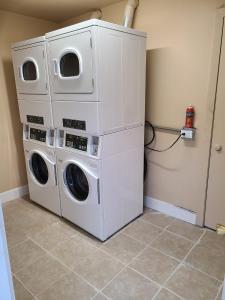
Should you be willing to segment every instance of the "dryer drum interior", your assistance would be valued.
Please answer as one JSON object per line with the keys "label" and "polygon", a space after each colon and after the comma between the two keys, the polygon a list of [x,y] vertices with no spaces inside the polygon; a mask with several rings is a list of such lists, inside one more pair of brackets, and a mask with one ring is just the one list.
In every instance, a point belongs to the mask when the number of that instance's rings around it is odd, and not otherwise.
{"label": "dryer drum interior", "polygon": [[34,153],[31,158],[31,165],[33,173],[37,181],[42,184],[46,184],[48,180],[49,177],[48,170],[45,160],[37,153]]}
{"label": "dryer drum interior", "polygon": [[74,164],[69,164],[66,169],[66,172],[65,177],[67,185],[70,191],[75,198],[80,201],[83,201],[87,199],[89,192],[89,186],[87,178],[85,174],[82,169],[78,166]]}
{"label": "dryer drum interior", "polygon": [[65,77],[69,77],[78,76],[80,73],[80,68],[78,56],[74,53],[71,52],[67,53],[63,56],[62,57],[60,61],[60,70],[61,76]]}
{"label": "dryer drum interior", "polygon": [[36,67],[34,63],[31,61],[29,60],[24,63],[22,68],[23,72],[23,79],[26,81],[33,81],[37,80],[37,74]]}

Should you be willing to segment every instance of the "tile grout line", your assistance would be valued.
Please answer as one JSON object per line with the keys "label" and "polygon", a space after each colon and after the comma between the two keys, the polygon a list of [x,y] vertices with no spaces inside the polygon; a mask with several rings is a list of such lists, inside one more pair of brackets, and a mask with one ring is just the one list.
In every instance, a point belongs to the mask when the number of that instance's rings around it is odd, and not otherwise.
{"label": "tile grout line", "polygon": [[[204,235],[206,231],[204,230],[202,234],[198,240],[194,243],[192,247],[187,254],[182,260],[178,260],[175,258],[151,246],[151,244],[155,240],[161,235],[165,232],[167,232],[167,227],[171,225],[169,225],[163,229],[154,239],[147,244],[145,246],[136,256],[131,259],[131,261],[125,264],[120,260],[116,258],[103,249],[101,249],[101,245],[98,247],[94,245],[90,242],[83,238],[82,237],[79,233],[75,235],[71,236],[71,238],[77,236],[81,238],[81,239],[89,244],[93,247],[94,247],[96,251],[99,250],[101,251],[112,258],[123,264],[124,266],[105,286],[101,289],[99,289],[93,285],[83,277],[78,274],[77,272],[72,269],[71,269],[50,253],[51,257],[52,256],[61,263],[72,272],[82,279],[96,290],[98,290],[97,294],[91,299],[94,299],[97,295],[102,293],[109,299],[103,292],[104,289],[121,273],[124,269],[128,268],[134,271],[140,275],[153,283],[159,287],[159,291],[154,295],[153,300],[158,295],[160,291],[164,288],[181,299],[181,300],[185,300],[185,299],[178,295],[168,288],[164,286],[166,282],[170,279],[170,275],[169,278],[162,284],[160,284],[149,278],[140,272],[134,269],[130,266],[129,266],[131,262],[133,260],[140,256],[144,251],[147,247],[149,247],[160,252],[165,255],[178,261],[179,263],[176,269],[184,263],[185,264],[184,262],[183,262],[193,249],[199,242]],[[210,277],[215,280],[219,281],[218,279],[213,277],[206,273],[192,266],[189,266],[196,270]],[[140,243],[142,243],[140,241],[122,232],[117,234],[122,234],[128,236],[134,240]],[[48,254],[50,252],[49,251],[43,248]],[[190,242],[192,240],[186,239]],[[39,244],[36,245],[40,246]]]}
{"label": "tile grout line", "polygon": [[170,255],[163,251],[150,245],[149,244],[149,248],[151,248],[151,249],[156,251],[174,260],[178,263],[180,263],[182,259],[179,259],[171,255]]}
{"label": "tile grout line", "polygon": [[167,283],[173,276],[182,265],[185,260],[194,248],[199,242],[201,239],[205,234],[205,230],[203,230],[203,232],[200,237],[193,245],[186,255],[180,262],[174,270],[170,275],[164,282],[162,285],[161,289],[156,293],[152,300],[155,300],[158,295],[162,289],[163,288],[165,287]]}
{"label": "tile grout line", "polygon": [[[31,263],[25,266],[21,267],[18,271],[14,272],[11,272],[15,275],[16,275],[28,267],[37,262],[38,262],[39,258],[40,259],[48,253],[44,253],[44,254],[41,255]],[[46,252],[46,250],[44,251]]]}
{"label": "tile grout line", "polygon": [[218,297],[223,288],[223,283],[222,283],[218,290],[217,294],[214,300],[221,300],[223,299],[218,299]]}
{"label": "tile grout line", "polygon": [[8,250],[9,254],[12,249],[13,251],[13,249],[27,241],[29,238],[30,237],[26,237],[26,239],[17,243],[11,247],[8,247],[9,252]]}
{"label": "tile grout line", "polygon": [[[197,240],[193,240],[186,237],[177,233],[173,232],[168,229],[172,224],[174,222],[172,222],[166,226],[164,227],[157,225],[149,221],[143,220],[141,218],[140,222],[141,221],[150,225],[152,225],[157,228],[162,230],[168,233],[184,239],[190,242],[195,243],[196,241]],[[195,226],[190,223],[187,223],[193,226]],[[206,230],[203,227],[202,231]],[[184,223],[186,222],[184,221],[183,221]],[[126,228],[125,226],[124,230]],[[200,228],[199,228],[200,230],[202,229]],[[123,233],[122,231],[121,233]]]}
{"label": "tile grout line", "polygon": [[[73,269],[69,267],[65,264],[58,258],[48,250],[44,249],[44,248],[34,241],[32,240],[34,243],[47,252],[47,254],[53,258],[55,260],[61,264],[67,269],[76,275],[87,284],[93,288],[96,292],[99,292],[99,289],[92,284],[87,281],[87,280],[74,270]],[[58,281],[58,278],[57,280],[50,284],[50,286],[43,291],[36,296],[38,296],[42,293],[49,289],[52,285]],[[95,248],[95,251],[97,251],[97,248],[93,247]]]}
{"label": "tile grout line", "polygon": [[43,293],[45,292],[54,285],[57,281],[62,280],[64,279],[62,278],[65,278],[68,274],[69,273],[65,273],[65,274],[61,276],[61,277],[54,281],[45,289],[41,292],[39,293],[35,296],[34,296],[37,300],[41,299],[38,297]]}
{"label": "tile grout line", "polygon": [[[162,230],[155,238],[146,245],[145,249],[135,257],[130,261],[130,263],[141,255],[143,251],[149,247],[160,252],[166,256],[170,257],[170,258],[174,259],[174,257],[169,256],[168,254],[164,253],[157,249],[156,249],[150,245],[162,235],[166,232],[168,232],[167,229],[171,224],[169,224],[163,228],[161,228]],[[153,280],[135,269],[128,264],[128,268],[129,268],[136,272],[150,281],[151,281],[159,287],[159,289],[153,297],[152,300],[156,295],[157,294],[158,296],[159,291],[161,291],[164,287],[163,284],[158,283]],[[186,300],[184,299],[168,288],[165,288],[166,289],[173,294],[179,298],[181,299],[179,300]],[[175,259],[179,263],[182,261]],[[132,238],[134,239],[137,241],[139,241],[135,239],[136,238]],[[189,241],[191,240],[186,239]],[[180,237],[179,234],[178,236]],[[193,244],[193,241],[192,242]]]}
{"label": "tile grout line", "polygon": [[[184,236],[171,231],[168,229],[167,228],[166,232],[173,235],[178,237],[183,238],[183,239],[193,243],[195,243],[199,238],[197,240],[193,240],[188,238]],[[202,230],[201,236],[204,231],[204,227]]]}
{"label": "tile grout line", "polygon": [[[181,263],[190,267],[193,269],[198,271],[219,282],[223,282],[221,280],[203,271],[189,263],[182,260],[186,258],[186,256],[185,256],[181,259],[177,259],[177,258],[172,256],[161,250],[152,246],[151,244],[161,235],[165,232],[167,232],[172,234],[174,233],[167,230],[167,227],[171,226],[169,225],[163,229],[163,233],[162,231],[159,235],[146,245],[154,250],[155,250],[168,257],[175,260],[179,263]],[[192,243],[192,246],[187,253],[187,255],[189,255],[189,251],[191,251],[192,247],[194,247],[199,244],[199,242],[203,236],[204,236],[207,231],[204,229],[203,228],[201,235],[198,240],[195,241],[184,238],[186,240]],[[136,241],[140,243],[140,241],[135,238],[130,236],[130,235],[123,233],[124,235],[128,236]],[[176,236],[180,238],[182,238],[183,237],[177,234],[173,234]]]}
{"label": "tile grout line", "polygon": [[[160,235],[166,230],[164,229],[163,228],[162,232],[149,243],[145,245],[143,249],[135,256],[126,264],[125,265],[109,282],[99,291],[102,292],[103,292],[106,287],[110,285],[112,281],[116,279],[126,268],[130,268],[129,265],[132,261],[133,260],[140,256],[150,244],[152,242]],[[145,278],[149,281],[155,284],[157,284],[158,288],[160,288],[160,285],[159,284],[154,282],[154,281],[147,277],[143,276],[143,274],[140,275]],[[137,241],[136,239],[132,238],[133,240]],[[139,273],[136,270],[134,271],[137,273]],[[138,242],[140,243],[139,240]]]}
{"label": "tile grout line", "polygon": [[[163,228],[153,223],[149,222],[145,220],[139,220],[152,225],[153,226],[162,230],[154,239],[145,245],[144,249],[143,249],[125,265],[124,263],[108,253],[102,249],[101,250],[101,245],[99,246],[94,245],[86,239],[82,237],[82,234],[78,231],[73,235],[68,237],[68,239],[78,236],[83,240],[88,243],[97,250],[99,250],[116,260],[123,264],[124,266],[119,273],[115,275],[115,277],[105,286],[100,290],[91,284],[78,274],[63,263],[53,255],[52,255],[50,251],[42,247],[36,242],[32,238],[32,236],[26,235],[26,240],[19,242],[10,248],[12,249],[30,239],[47,253],[63,265],[69,270],[80,278],[85,281],[90,285],[94,287],[95,290],[98,290],[97,294],[92,297],[95,298],[99,294],[101,294],[103,289],[114,279],[127,267],[133,270],[137,273],[156,284],[157,286],[161,287],[159,291],[155,294],[153,298],[155,298],[163,288],[164,288],[180,298],[180,296],[175,294],[174,292],[164,286],[168,282],[171,276],[161,285],[155,282],[149,278],[145,276],[129,266],[133,259],[139,257],[147,247],[149,247],[158,251],[167,256],[172,258],[176,260],[177,259],[173,257],[156,248],[152,247],[151,245],[155,239],[165,232],[167,232],[191,242],[194,243],[193,246],[184,258],[179,264],[178,267],[182,265],[189,265],[185,260],[186,258],[198,243],[205,234],[207,230],[203,229],[203,232],[199,239],[195,242],[181,235],[175,233],[168,230],[168,227],[174,222],[171,222],[167,227]],[[190,265],[190,267],[214,279],[219,282],[221,281],[198,269]],[[33,294],[19,279],[14,272],[15,277],[30,294],[36,298]],[[123,234],[129,237],[138,242],[143,244],[142,242],[125,233],[122,231],[117,234]],[[48,227],[54,224],[60,224],[60,219],[59,221],[52,222]],[[222,284],[218,289],[217,298],[222,288]],[[36,234],[42,233],[48,229],[46,228],[41,231]],[[116,234],[110,238],[113,239],[118,235]],[[56,247],[63,243],[64,241],[56,245]],[[103,293],[104,296],[108,297]],[[20,269],[21,270],[24,268]]]}
{"label": "tile grout line", "polygon": [[[171,221],[170,224],[165,227],[166,228],[166,232],[170,233],[171,234],[175,235],[179,237],[181,237],[186,240],[193,242],[197,242],[196,241],[188,238],[184,236],[169,230],[168,228],[176,221],[177,221],[177,220],[190,225],[195,226],[201,230],[202,228],[202,231],[207,230],[208,230],[208,229],[201,227],[198,226],[188,222],[180,220],[180,219],[170,216],[166,214],[162,213],[158,212],[160,213],[149,213],[150,215],[153,214],[153,215],[156,214],[167,216],[175,219]],[[143,219],[140,220],[142,221],[149,224],[153,225],[159,228],[163,229],[165,228],[158,225],[153,223],[153,222]],[[211,231],[210,229],[209,231]]]}
{"label": "tile grout line", "polygon": [[[16,274],[13,273],[13,275],[19,283],[23,286],[26,291],[30,293],[32,297],[34,297],[36,296],[32,293],[34,292],[31,292],[29,288],[18,278]],[[14,288],[14,283],[13,286]]]}
{"label": "tile grout line", "polygon": [[[20,268],[19,269],[19,270],[15,272],[13,270],[12,273],[14,274],[18,273],[27,267],[28,267],[39,260],[42,257],[47,253],[48,249],[47,249],[43,247],[39,244],[33,240],[32,236],[28,236],[25,241],[20,242],[14,246],[15,247],[10,248],[11,250],[24,243],[30,240],[31,241],[37,246],[43,250],[45,251],[45,253],[41,255],[31,263],[27,265]],[[77,235],[79,234],[77,233],[71,236],[66,236],[68,237],[64,240],[60,242],[56,245],[56,247],[58,246],[67,240],[68,240],[76,236]],[[44,231],[48,229],[44,229],[44,230],[40,232],[40,234],[44,232]],[[53,223],[55,224],[59,223],[60,225],[60,222],[56,222],[58,223]],[[10,255],[10,250],[9,251],[9,257]],[[55,248],[54,246],[53,249]],[[11,266],[11,261],[10,264]],[[38,232],[37,234],[39,234]]]}
{"label": "tile grout line", "polygon": [[[182,259],[179,259],[170,255],[163,251],[159,249],[152,246],[153,242],[159,238],[159,236],[164,235],[162,234],[168,231],[165,229],[163,229],[162,232],[161,232],[151,241],[147,244],[144,244],[147,246],[161,253],[161,254],[165,254],[164,255],[173,259],[180,263]],[[131,238],[140,243],[140,241],[135,238],[134,238],[127,234],[123,233],[125,235]],[[193,240],[192,243],[193,244],[194,244]],[[189,242],[191,241],[189,240],[188,240]]]}
{"label": "tile grout line", "polygon": [[166,290],[175,296],[180,300],[187,300],[185,299],[181,296],[177,294],[173,291],[168,288],[163,286],[161,290],[165,289]]}
{"label": "tile grout line", "polygon": [[138,221],[152,225],[157,228],[160,229],[166,229],[164,228],[169,226],[170,225],[165,225],[167,226],[163,227],[152,222],[146,220],[142,218],[143,216],[143,215],[133,221],[131,221],[131,222],[127,224],[128,225],[124,227],[124,229],[134,222],[138,220]]}
{"label": "tile grout line", "polygon": [[113,300],[107,296],[102,292],[98,292],[95,296],[90,299],[91,300],[97,299],[95,298],[99,295],[103,295],[107,300]]}
{"label": "tile grout line", "polygon": [[[118,262],[123,264],[124,266],[124,262],[108,253],[103,249],[101,247],[102,245],[97,246],[92,243],[84,238],[79,234],[80,233],[76,234],[68,238],[68,240],[73,238],[78,237],[83,241],[87,243],[92,247],[95,248],[96,252],[98,250],[102,252]],[[58,247],[58,246],[62,245],[63,242],[66,242],[64,241],[62,241],[59,243],[51,249],[51,251]],[[86,259],[88,256],[85,258]],[[47,251],[49,251],[48,249]]]}
{"label": "tile grout line", "polygon": [[[140,272],[134,269],[130,266],[129,266],[131,262],[137,258],[144,252],[147,247],[151,247],[150,245],[161,235],[165,232],[167,232],[167,228],[172,224],[168,224],[164,229],[163,228],[159,228],[162,229],[162,230],[152,241],[145,245],[144,249],[139,252],[136,256],[132,258],[130,262],[126,264],[124,268],[111,279],[100,291],[100,293],[117,277],[124,269],[128,268],[134,271],[149,281],[153,283],[158,286],[159,289],[153,297],[152,300],[156,298],[154,297],[157,296],[164,286],[163,285],[156,282],[150,278],[146,276]],[[174,292],[168,288],[164,288],[182,300],[186,300],[185,299],[181,297]],[[136,239],[132,237],[132,239],[138,242],[141,242]],[[188,241],[190,241],[189,239]],[[178,265],[180,265],[179,263]],[[192,242],[193,244],[193,241]]]}
{"label": "tile grout line", "polygon": [[187,262],[184,261],[182,264],[193,269],[194,270],[195,270],[201,273],[214,280],[218,282],[218,283],[222,283],[223,282],[219,279],[201,270],[197,268],[191,264]]}

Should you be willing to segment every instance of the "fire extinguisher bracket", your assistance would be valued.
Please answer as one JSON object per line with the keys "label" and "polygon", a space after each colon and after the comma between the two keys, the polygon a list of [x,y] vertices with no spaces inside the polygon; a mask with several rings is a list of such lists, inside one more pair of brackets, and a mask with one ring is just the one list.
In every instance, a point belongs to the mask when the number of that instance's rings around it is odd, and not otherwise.
{"label": "fire extinguisher bracket", "polygon": [[196,129],[194,128],[189,128],[185,127],[181,129],[181,138],[187,140],[193,140],[195,136]]}

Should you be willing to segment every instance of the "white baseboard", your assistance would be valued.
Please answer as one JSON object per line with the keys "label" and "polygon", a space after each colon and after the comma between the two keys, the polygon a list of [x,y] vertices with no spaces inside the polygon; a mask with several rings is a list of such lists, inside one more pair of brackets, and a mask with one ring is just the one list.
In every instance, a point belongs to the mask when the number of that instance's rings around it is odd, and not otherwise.
{"label": "white baseboard", "polygon": [[192,224],[196,224],[197,218],[197,217],[196,213],[185,209],[160,200],[152,198],[148,196],[145,196],[144,199],[144,205],[149,208],[151,208],[160,212],[171,216],[184,221],[188,222]]}
{"label": "white baseboard", "polygon": [[19,187],[3,192],[4,193],[0,193],[0,200],[2,203],[10,201],[24,196],[24,195],[28,194],[28,186],[26,185],[24,186]]}

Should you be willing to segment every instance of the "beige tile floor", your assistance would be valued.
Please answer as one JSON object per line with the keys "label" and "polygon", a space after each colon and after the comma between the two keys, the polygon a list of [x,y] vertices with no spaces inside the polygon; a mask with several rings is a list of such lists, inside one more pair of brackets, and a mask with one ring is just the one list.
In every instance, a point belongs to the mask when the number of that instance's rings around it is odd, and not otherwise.
{"label": "beige tile floor", "polygon": [[103,243],[71,224],[29,201],[24,199],[18,199],[5,204],[3,208],[15,291],[17,300],[76,300],[91,299],[100,300],[109,299],[124,300],[129,299],[140,300],[144,299],[165,300],[217,300],[221,299],[222,282],[225,271],[225,237],[217,236],[215,232],[199,228],[148,209],[146,209],[143,215],[108,240]]}

